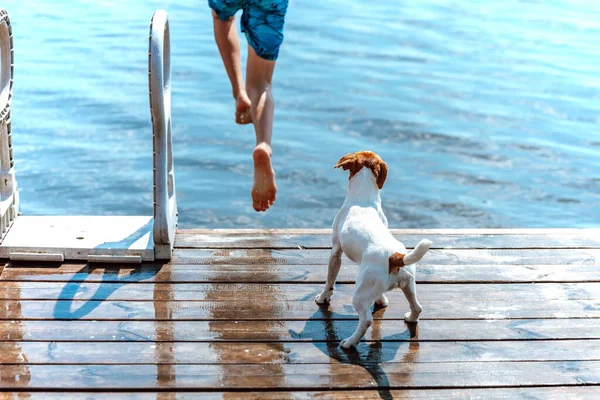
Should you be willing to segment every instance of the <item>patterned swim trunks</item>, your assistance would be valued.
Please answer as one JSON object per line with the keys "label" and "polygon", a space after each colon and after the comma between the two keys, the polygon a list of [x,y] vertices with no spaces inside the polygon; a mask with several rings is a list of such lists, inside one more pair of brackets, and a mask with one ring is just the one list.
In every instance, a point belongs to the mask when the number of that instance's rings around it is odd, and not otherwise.
{"label": "patterned swim trunks", "polygon": [[255,51],[258,56],[267,60],[276,60],[278,55],[279,49],[283,41],[283,34],[284,20],[288,5],[288,0],[208,0],[209,5],[215,12],[220,20],[225,21],[229,20],[238,10],[243,9],[241,21],[241,29],[245,34],[249,44]]}

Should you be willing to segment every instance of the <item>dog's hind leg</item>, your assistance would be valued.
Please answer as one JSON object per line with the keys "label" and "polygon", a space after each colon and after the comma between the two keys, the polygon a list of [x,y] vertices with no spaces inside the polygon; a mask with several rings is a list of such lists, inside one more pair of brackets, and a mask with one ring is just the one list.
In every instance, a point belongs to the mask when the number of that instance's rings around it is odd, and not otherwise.
{"label": "dog's hind leg", "polygon": [[329,259],[328,272],[327,278],[324,290],[320,294],[316,296],[315,301],[317,304],[321,304],[328,303],[330,300],[334,290],[334,285],[340,270],[341,264],[342,249],[339,243],[334,243]]}
{"label": "dog's hind leg", "polygon": [[350,337],[345,339],[341,341],[340,345],[344,348],[349,348],[356,345],[361,339],[365,334],[368,328],[372,325],[373,319],[370,307],[372,305],[372,301],[369,301],[370,297],[365,299],[366,296],[359,297],[353,297],[353,305],[358,314],[359,318],[359,324],[356,330]]}
{"label": "dog's hind leg", "polygon": [[416,283],[414,279],[411,279],[409,284],[401,287],[401,288],[409,303],[410,311],[405,314],[405,320],[408,322],[414,322],[418,321],[419,316],[422,310],[421,306],[417,299],[416,292]]}
{"label": "dog's hind leg", "polygon": [[377,289],[373,286],[373,282],[361,280],[361,282],[355,290],[352,301],[354,307],[359,317],[359,323],[354,333],[349,337],[345,339],[340,343],[343,348],[349,348],[357,344],[365,334],[368,328],[372,325],[373,319],[371,309],[375,299],[379,297]]}

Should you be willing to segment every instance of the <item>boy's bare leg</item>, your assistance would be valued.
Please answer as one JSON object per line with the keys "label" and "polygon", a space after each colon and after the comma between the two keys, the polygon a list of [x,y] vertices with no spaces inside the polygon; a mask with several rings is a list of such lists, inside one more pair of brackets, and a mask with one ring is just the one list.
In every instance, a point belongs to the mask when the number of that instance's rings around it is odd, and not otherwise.
{"label": "boy's bare leg", "polygon": [[247,124],[252,122],[250,110],[250,100],[247,94],[241,70],[240,49],[240,45],[235,23],[235,16],[226,21],[221,21],[213,10],[214,36],[232,87],[233,96],[236,102],[236,108],[235,119],[238,124]]}
{"label": "boy's bare leg", "polygon": [[265,211],[274,203],[276,196],[275,174],[271,162],[271,141],[274,111],[274,101],[271,88],[271,81],[276,61],[266,60],[258,56],[252,47],[248,45],[248,58],[246,72],[246,89],[251,102],[251,115],[256,135],[256,146],[253,152],[254,166],[254,184],[252,190],[253,207],[257,211]]}

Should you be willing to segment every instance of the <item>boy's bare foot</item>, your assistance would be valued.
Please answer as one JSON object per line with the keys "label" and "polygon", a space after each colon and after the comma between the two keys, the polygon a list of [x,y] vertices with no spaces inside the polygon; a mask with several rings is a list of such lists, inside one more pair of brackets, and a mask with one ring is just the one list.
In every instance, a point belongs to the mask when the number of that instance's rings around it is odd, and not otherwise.
{"label": "boy's bare foot", "polygon": [[251,106],[251,102],[247,94],[244,93],[237,97],[236,102],[236,108],[235,117],[236,123],[241,124],[247,124],[252,123],[252,119],[250,110]]}
{"label": "boy's bare foot", "polygon": [[261,143],[255,147],[253,152],[254,168],[254,183],[252,191],[253,208],[257,211],[265,211],[273,204],[276,199],[276,193],[275,174],[271,164],[271,149],[269,145],[265,143]]}

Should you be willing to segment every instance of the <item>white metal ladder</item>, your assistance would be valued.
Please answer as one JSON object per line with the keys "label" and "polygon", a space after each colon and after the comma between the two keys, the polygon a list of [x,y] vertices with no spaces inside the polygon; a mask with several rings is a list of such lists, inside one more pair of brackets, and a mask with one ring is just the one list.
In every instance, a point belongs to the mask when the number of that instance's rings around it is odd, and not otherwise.
{"label": "white metal ladder", "polygon": [[178,217],[176,200],[171,131],[171,82],[169,25],[166,11],[160,9],[154,13],[150,26],[149,51],[149,79],[150,107],[153,130],[154,202],[154,216],[23,216],[19,214],[19,199],[12,148],[10,112],[13,82],[13,41],[10,20],[6,11],[0,8],[0,54],[1,60],[0,89],[0,258],[13,260],[46,261],[83,260],[89,262],[128,262],[137,263],[171,258],[172,254]]}

